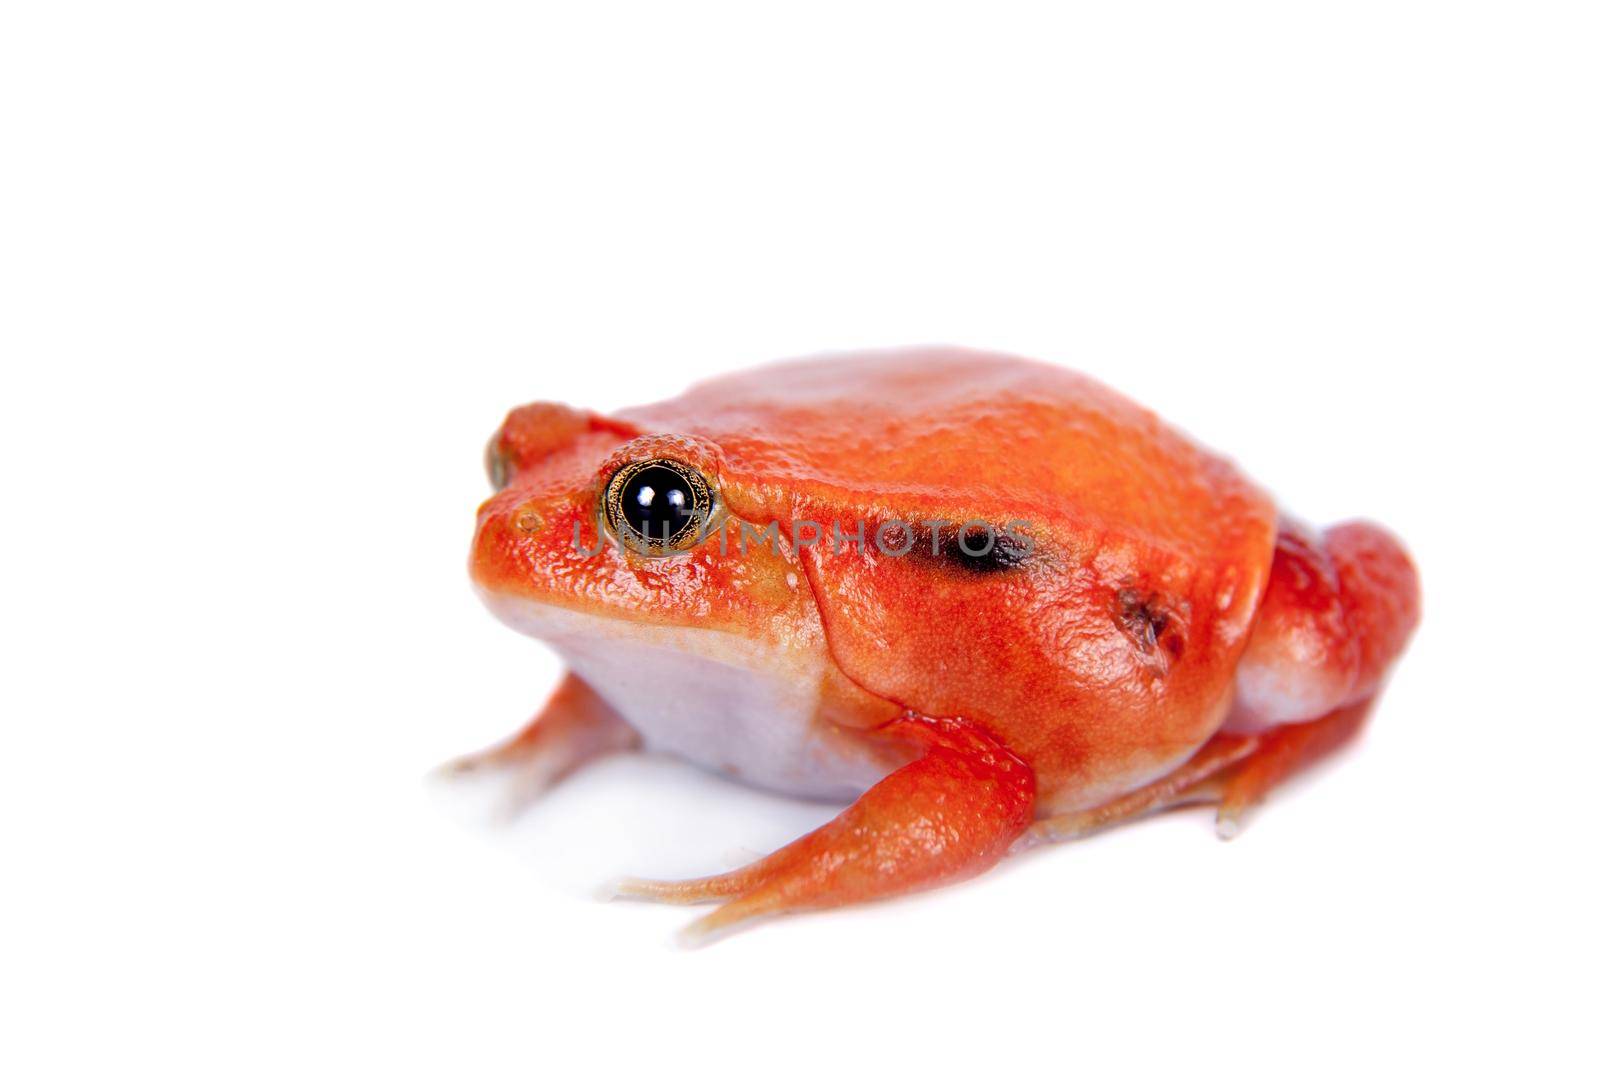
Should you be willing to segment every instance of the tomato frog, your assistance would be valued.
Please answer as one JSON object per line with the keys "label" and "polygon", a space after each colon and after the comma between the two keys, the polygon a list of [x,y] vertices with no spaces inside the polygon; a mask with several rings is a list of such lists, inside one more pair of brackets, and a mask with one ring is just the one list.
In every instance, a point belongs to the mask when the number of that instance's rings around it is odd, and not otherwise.
{"label": "tomato frog", "polygon": [[778,363],[708,381],[669,401],[602,415],[544,402],[513,409],[488,446],[493,495],[479,510],[469,569],[483,600],[506,623],[553,646],[568,671],[537,718],[503,745],[452,764],[453,771],[511,767],[524,788],[537,790],[599,755],[639,746],[675,754],[758,787],[850,805],[823,827],[740,869],[688,881],[625,880],[622,893],[669,902],[719,902],[689,930],[702,938],[765,915],[863,902],[974,876],[1021,847],[1076,837],[1176,805],[1215,804],[1218,833],[1229,837],[1272,787],[1356,733],[1419,618],[1418,577],[1404,549],[1386,530],[1359,520],[1318,530],[1288,517],[1238,469],[1107,387],[1055,365],[955,348],[912,348]]}

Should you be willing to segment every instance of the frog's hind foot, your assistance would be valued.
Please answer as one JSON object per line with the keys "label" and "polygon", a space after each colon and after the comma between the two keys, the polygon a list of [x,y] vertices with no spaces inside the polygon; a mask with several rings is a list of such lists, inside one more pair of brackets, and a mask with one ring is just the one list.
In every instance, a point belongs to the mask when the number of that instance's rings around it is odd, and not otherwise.
{"label": "frog's hind foot", "polygon": [[1296,772],[1341,747],[1354,738],[1364,724],[1377,697],[1371,696],[1310,721],[1279,726],[1262,735],[1256,752],[1208,784],[1217,802],[1216,833],[1226,841],[1239,833],[1247,816],[1261,803],[1272,788]]}
{"label": "frog's hind foot", "polygon": [[1204,804],[1216,805],[1216,833],[1226,841],[1239,833],[1248,814],[1258,806],[1274,786],[1352,739],[1359,731],[1376,699],[1370,697],[1306,722],[1281,725],[1258,735],[1222,734],[1215,737],[1174,773],[1098,807],[1057,815],[1035,822],[1013,848],[1018,851],[1037,844],[1065,842],[1168,809]]}
{"label": "frog's hind foot", "polygon": [[1055,815],[1035,822],[1013,848],[1016,852],[1043,843],[1057,843],[1072,840],[1161,811],[1203,802],[1219,795],[1216,783],[1222,773],[1252,756],[1260,746],[1261,738],[1245,735],[1220,735],[1213,738],[1183,765],[1171,774],[1097,807]]}
{"label": "frog's hind foot", "polygon": [[537,716],[517,734],[494,747],[453,760],[436,769],[435,776],[445,780],[462,779],[489,773],[508,779],[506,793],[497,810],[502,819],[514,817],[551,786],[581,766],[602,755],[637,747],[640,737],[580,678],[568,673]]}
{"label": "frog's hind foot", "polygon": [[699,945],[763,916],[856,903],[918,890],[976,875],[996,863],[1028,825],[1035,801],[1032,769],[982,731],[960,720],[911,716],[887,725],[884,731],[925,745],[924,755],[887,776],[831,822],[753,864],[724,875],[681,882],[626,880],[617,886],[618,895],[677,903],[721,900],[725,903],[684,930],[684,943]]}

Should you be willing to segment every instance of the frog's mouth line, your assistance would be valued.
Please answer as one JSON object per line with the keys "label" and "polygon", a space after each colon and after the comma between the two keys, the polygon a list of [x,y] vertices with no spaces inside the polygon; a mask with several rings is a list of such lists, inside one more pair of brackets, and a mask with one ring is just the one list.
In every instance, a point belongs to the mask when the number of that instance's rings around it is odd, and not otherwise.
{"label": "frog's mouth line", "polygon": [[[740,667],[761,661],[781,673],[784,663],[799,660],[798,656],[783,657],[783,646],[766,645],[753,637],[716,628],[625,618],[547,603],[516,593],[479,589],[479,595],[495,616],[514,629],[563,651],[587,643],[621,642],[677,651],[686,656]],[[805,651],[802,642],[792,646],[796,652]]]}

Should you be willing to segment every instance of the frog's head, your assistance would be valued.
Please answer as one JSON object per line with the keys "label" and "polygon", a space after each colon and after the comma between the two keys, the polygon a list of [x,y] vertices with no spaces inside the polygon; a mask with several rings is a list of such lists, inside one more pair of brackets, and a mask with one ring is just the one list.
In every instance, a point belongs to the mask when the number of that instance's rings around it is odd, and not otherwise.
{"label": "frog's head", "polygon": [[644,432],[627,423],[555,404],[535,403],[513,410],[488,445],[486,463],[495,494],[480,508],[471,564],[474,580],[498,613],[515,603],[518,626],[545,637],[542,626],[527,624],[534,607],[638,623],[762,633],[808,598],[797,562],[787,559],[779,541],[761,544],[759,552],[739,543],[739,524],[731,524],[721,451],[711,443],[691,436]]}
{"label": "frog's head", "polygon": [[[732,520],[741,508],[754,508],[771,482],[741,484],[728,476],[722,452],[713,442],[692,435],[648,432],[628,422],[552,404],[533,404],[513,410],[489,444],[487,463],[495,494],[480,507],[469,568],[488,607],[508,624],[551,645],[567,664],[656,746],[684,751],[766,786],[817,796],[848,797],[881,775],[883,767],[835,758],[813,732],[822,708],[877,722],[894,710],[844,678],[828,653],[816,602],[799,560],[777,529]],[[745,717],[753,715],[762,725],[753,735]]]}

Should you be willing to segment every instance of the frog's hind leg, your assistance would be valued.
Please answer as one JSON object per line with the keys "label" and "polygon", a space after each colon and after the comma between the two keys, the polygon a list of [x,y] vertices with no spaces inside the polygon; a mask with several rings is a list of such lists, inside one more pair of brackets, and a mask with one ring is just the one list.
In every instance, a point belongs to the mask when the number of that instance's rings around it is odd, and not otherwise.
{"label": "frog's hind leg", "polygon": [[638,747],[640,740],[636,732],[612,710],[594,690],[574,674],[568,673],[540,711],[519,733],[494,747],[453,760],[439,769],[440,777],[457,778],[472,776],[484,771],[501,772],[510,777],[510,788],[501,809],[504,816],[514,815],[549,787],[584,764],[604,754]]}
{"label": "frog's hind leg", "polygon": [[719,899],[726,903],[687,928],[690,942],[700,942],[761,916],[855,903],[913,891],[973,876],[995,864],[1031,822],[1035,795],[1032,769],[981,730],[960,720],[910,716],[883,727],[887,733],[923,744],[925,754],[881,780],[834,820],[758,862],[729,874],[684,882],[625,881],[618,887],[621,895],[680,903]]}
{"label": "frog's hind leg", "polygon": [[1277,783],[1354,737],[1368,716],[1388,674],[1418,624],[1420,591],[1416,569],[1402,545],[1383,529],[1365,522],[1343,523],[1318,532],[1287,521],[1280,531],[1268,585],[1258,612],[1255,627],[1238,668],[1234,704],[1223,731],[1259,735],[1259,750],[1212,784],[1218,800],[1218,833],[1227,838],[1238,832],[1243,816]]}
{"label": "frog's hind leg", "polygon": [[1216,804],[1216,833],[1226,840],[1237,835],[1247,814],[1262,802],[1272,788],[1305,767],[1342,746],[1359,732],[1376,698],[1369,697],[1308,722],[1285,724],[1258,735],[1218,734],[1174,773],[1097,807],[1053,816],[1036,822],[1017,844],[1017,848],[1071,840],[1160,811],[1202,804]]}
{"label": "frog's hind leg", "polygon": [[1059,814],[1035,822],[1016,844],[1016,851],[1042,843],[1057,843],[1075,839],[1161,811],[1202,802],[1211,797],[1208,793],[1224,772],[1252,756],[1260,746],[1261,738],[1245,735],[1220,735],[1213,738],[1178,769],[1165,777],[1096,807]]}

